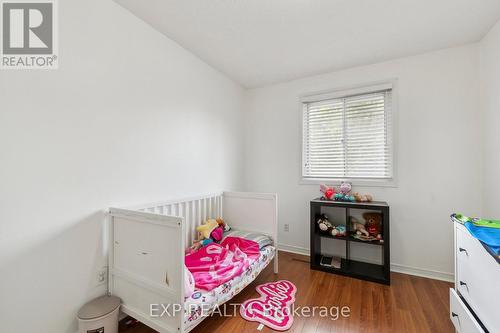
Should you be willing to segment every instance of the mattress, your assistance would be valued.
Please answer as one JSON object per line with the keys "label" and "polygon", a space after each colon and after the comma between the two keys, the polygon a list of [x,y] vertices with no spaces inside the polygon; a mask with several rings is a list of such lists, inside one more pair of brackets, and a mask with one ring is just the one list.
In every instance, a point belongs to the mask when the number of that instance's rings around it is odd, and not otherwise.
{"label": "mattress", "polygon": [[275,248],[270,245],[261,249],[259,258],[251,263],[244,273],[221,285],[210,291],[196,290],[190,297],[185,298],[184,315],[185,330],[189,330],[194,327],[200,322],[212,313],[214,309],[231,299],[255,279],[258,275],[269,263],[275,257]]}

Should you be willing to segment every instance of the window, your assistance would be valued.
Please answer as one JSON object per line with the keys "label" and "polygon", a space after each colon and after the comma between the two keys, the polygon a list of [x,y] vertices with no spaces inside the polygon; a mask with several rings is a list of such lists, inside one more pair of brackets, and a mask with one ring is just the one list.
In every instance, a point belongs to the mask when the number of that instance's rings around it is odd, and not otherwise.
{"label": "window", "polygon": [[392,96],[392,85],[381,85],[377,86],[337,93],[307,97],[302,100],[303,106],[303,162],[302,175],[303,179],[318,180],[366,180],[391,182],[393,177],[393,160],[391,116]]}

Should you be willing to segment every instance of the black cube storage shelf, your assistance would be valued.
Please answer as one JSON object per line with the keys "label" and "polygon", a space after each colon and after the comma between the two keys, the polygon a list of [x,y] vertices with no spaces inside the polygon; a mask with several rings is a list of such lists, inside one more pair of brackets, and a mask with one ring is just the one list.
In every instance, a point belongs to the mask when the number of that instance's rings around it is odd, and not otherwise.
{"label": "black cube storage shelf", "polygon": [[[380,283],[390,285],[390,252],[389,211],[389,207],[386,202],[376,201],[364,203],[353,202],[344,202],[328,200],[315,199],[310,202],[310,265],[311,269],[337,274]],[[350,209],[357,209],[382,212],[382,236],[383,242],[375,241],[364,241],[351,237]],[[317,219],[321,212],[321,207],[335,207],[345,209],[346,223],[346,237],[337,237],[322,233],[318,230],[317,223]],[[321,249],[321,242],[325,239],[333,239],[329,241],[344,241],[346,246],[346,258],[341,258],[341,268],[333,268],[320,265],[320,261],[322,256]],[[377,246],[382,248],[382,265],[374,264],[350,259],[350,242],[368,244],[372,246]]]}

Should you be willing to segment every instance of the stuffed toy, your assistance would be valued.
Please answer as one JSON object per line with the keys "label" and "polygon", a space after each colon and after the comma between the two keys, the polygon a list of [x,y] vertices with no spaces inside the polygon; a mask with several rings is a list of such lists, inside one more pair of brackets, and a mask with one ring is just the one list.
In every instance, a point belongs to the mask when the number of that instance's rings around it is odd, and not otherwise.
{"label": "stuffed toy", "polygon": [[336,225],[330,232],[332,236],[339,237],[345,237],[346,235],[346,226],[344,225]]}
{"label": "stuffed toy", "polygon": [[333,226],[326,215],[327,214],[321,214],[321,215],[317,222],[320,230],[326,233],[327,231],[328,233],[332,230]]}
{"label": "stuffed toy", "polygon": [[217,227],[212,231],[210,235],[210,239],[211,239],[216,242],[220,242],[222,240],[223,234],[223,228],[224,227],[221,226]]}
{"label": "stuffed toy", "polygon": [[369,202],[373,201],[373,196],[370,194],[360,194],[359,192],[355,192],[354,194],[353,192],[353,196],[356,202]]}
{"label": "stuffed toy", "polygon": [[344,225],[334,225],[329,221],[327,216],[325,215],[327,214],[321,214],[321,215],[317,222],[319,227],[320,231],[336,237],[342,237],[346,236],[346,226]]}
{"label": "stuffed toy", "polygon": [[193,253],[197,251],[201,248],[208,245],[209,244],[214,242],[213,239],[209,238],[207,239],[200,239],[194,240],[192,245],[186,249],[185,254],[188,255]]}
{"label": "stuffed toy", "polygon": [[352,202],[356,201],[355,200],[354,196],[350,195],[351,190],[352,188],[351,183],[347,182],[342,182],[339,189],[339,193],[334,194],[334,199],[337,201]]}
{"label": "stuffed toy", "polygon": [[352,217],[351,218],[351,229],[358,235],[362,235],[368,237],[369,237],[369,234],[364,225],[357,220],[356,218]]}
{"label": "stuffed toy", "polygon": [[203,240],[204,239],[209,239],[211,234],[213,230],[219,226],[219,223],[214,219],[209,219],[195,229],[201,234]]}
{"label": "stuffed toy", "polygon": [[382,239],[381,231],[382,227],[382,214],[378,212],[367,212],[363,214],[363,218],[366,220],[365,227],[369,234],[369,235],[374,237],[378,240]]}
{"label": "stuffed toy", "polygon": [[226,223],[225,222],[222,218],[217,218],[216,220],[219,226],[223,228],[223,232],[227,232],[231,230],[231,227]]}
{"label": "stuffed toy", "polygon": [[351,183],[347,182],[342,182],[340,186],[340,193],[344,195],[345,196],[349,195],[350,191],[352,190],[352,186]]}
{"label": "stuffed toy", "polygon": [[326,200],[332,200],[332,199],[335,194],[335,190],[333,187],[329,187],[325,185],[321,184],[320,187],[320,192],[323,194],[321,199]]}
{"label": "stuffed toy", "polygon": [[209,244],[213,242],[220,242],[223,237],[223,232],[228,231],[231,229],[220,217],[216,219],[209,219],[195,229],[198,231],[198,239],[194,240],[192,245],[186,249],[186,254],[190,254]]}

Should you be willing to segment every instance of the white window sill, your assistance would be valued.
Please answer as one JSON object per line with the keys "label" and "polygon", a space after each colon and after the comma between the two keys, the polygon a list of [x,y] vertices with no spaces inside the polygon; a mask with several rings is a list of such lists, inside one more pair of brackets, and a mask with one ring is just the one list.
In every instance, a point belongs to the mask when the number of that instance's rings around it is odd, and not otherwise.
{"label": "white window sill", "polygon": [[395,179],[359,179],[355,178],[353,179],[345,178],[347,179],[326,178],[322,179],[310,178],[301,178],[299,181],[299,185],[313,185],[326,184],[332,186],[340,186],[341,182],[348,182],[352,184],[352,186],[369,187],[391,187],[395,188],[399,186],[398,185]]}

